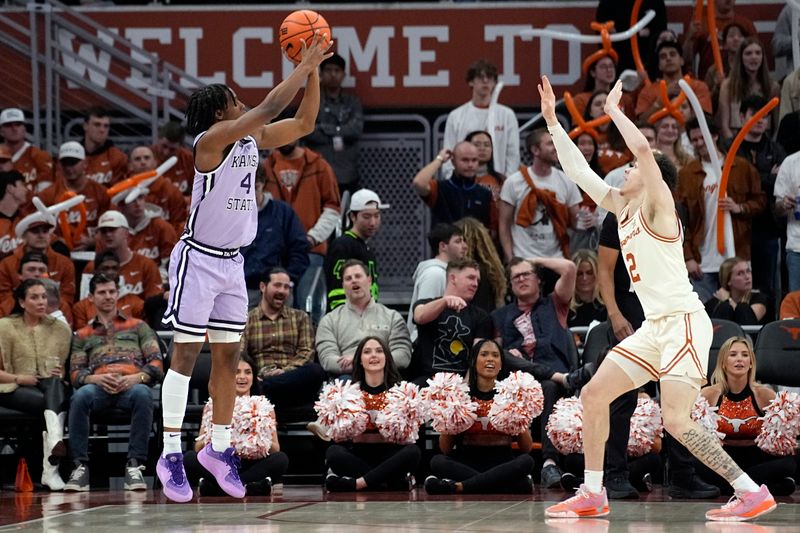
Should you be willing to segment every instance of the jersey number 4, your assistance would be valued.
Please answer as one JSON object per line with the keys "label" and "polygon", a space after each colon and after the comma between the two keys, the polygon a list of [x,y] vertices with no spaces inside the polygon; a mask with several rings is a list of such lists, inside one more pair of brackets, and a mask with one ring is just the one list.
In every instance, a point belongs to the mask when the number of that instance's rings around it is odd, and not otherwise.
{"label": "jersey number 4", "polygon": [[636,261],[634,256],[632,253],[628,253],[625,257],[626,263],[628,264],[628,268],[632,282],[639,282],[641,279],[639,275],[636,271]]}
{"label": "jersey number 4", "polygon": [[243,179],[240,184],[242,188],[246,189],[248,195],[250,194],[251,188],[251,179],[252,173],[248,173]]}

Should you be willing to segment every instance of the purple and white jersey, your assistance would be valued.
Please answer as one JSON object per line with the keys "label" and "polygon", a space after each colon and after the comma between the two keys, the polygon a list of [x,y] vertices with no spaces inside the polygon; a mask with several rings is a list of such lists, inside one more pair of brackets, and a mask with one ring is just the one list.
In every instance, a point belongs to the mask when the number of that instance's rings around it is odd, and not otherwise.
{"label": "purple and white jersey", "polygon": [[[207,173],[202,173],[195,168],[195,175],[193,184],[190,215],[181,239],[213,253],[217,251],[228,252],[250,244],[255,237],[257,229],[257,212],[255,194],[255,176],[260,160],[256,141],[251,135],[236,142],[222,162],[217,168]],[[204,131],[195,138],[194,147],[205,133]]]}

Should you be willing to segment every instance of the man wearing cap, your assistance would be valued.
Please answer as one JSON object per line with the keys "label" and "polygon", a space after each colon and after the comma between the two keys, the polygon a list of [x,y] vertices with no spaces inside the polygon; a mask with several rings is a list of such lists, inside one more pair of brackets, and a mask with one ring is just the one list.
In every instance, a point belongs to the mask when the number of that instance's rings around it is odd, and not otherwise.
{"label": "man wearing cap", "polygon": [[[324,257],[327,251],[327,241],[335,229],[340,217],[340,196],[336,178],[331,167],[320,154],[307,148],[299,147],[296,141],[272,151],[264,164],[267,176],[266,190],[273,198],[290,204],[300,219],[307,236],[310,247],[308,268],[301,279],[295,291],[295,306],[302,308],[311,290],[316,274],[323,266]],[[311,319],[316,323],[321,317],[316,307]],[[316,294],[321,296],[325,292],[319,279]]]}
{"label": "man wearing cap", "polygon": [[15,227],[20,218],[20,207],[26,203],[28,191],[25,186],[24,176],[16,170],[0,172],[0,260],[11,254],[22,241],[15,234]]}
{"label": "man wearing cap", "polygon": [[345,295],[342,284],[343,264],[350,259],[356,259],[367,265],[369,275],[371,279],[370,293],[377,302],[379,296],[377,263],[374,253],[367,243],[379,230],[381,222],[381,215],[380,210],[389,208],[389,204],[383,204],[376,193],[368,189],[361,189],[354,194],[351,200],[347,217],[352,227],[340,237],[333,241],[325,258],[324,269],[326,284],[328,291],[328,311],[332,310],[345,302]]}
{"label": "man wearing cap", "polygon": [[26,134],[25,117],[23,111],[17,108],[7,108],[0,113],[0,133],[5,141],[4,146],[8,149],[14,169],[20,172],[25,178],[26,187],[33,192],[38,192],[50,184],[53,180],[53,170],[52,159],[49,153],[34,146],[26,141]]}
{"label": "man wearing cap", "polygon": [[[156,263],[152,260],[131,250],[129,245],[130,229],[126,218],[120,211],[109,210],[100,217],[97,230],[104,250],[109,249],[115,252],[121,264],[119,275],[119,295],[134,294],[145,300],[163,293],[162,281]],[[95,261],[88,263],[83,272],[84,279],[90,279],[95,270]]]}
{"label": "man wearing cap", "polygon": [[159,128],[159,136],[156,143],[151,147],[159,165],[174,155],[179,161],[162,176],[174,185],[181,194],[187,196],[185,203],[189,203],[191,192],[191,186],[194,176],[194,159],[191,150],[184,146],[185,130],[179,121],[169,121]]}
{"label": "man wearing cap", "polygon": [[352,193],[358,189],[359,178],[357,168],[359,150],[358,142],[363,132],[363,110],[359,99],[351,93],[342,90],[342,83],[345,77],[345,61],[343,57],[335,53],[320,64],[320,78],[321,96],[320,109],[317,117],[315,131],[305,138],[306,146],[320,153],[333,168],[340,190],[348,190]]}
{"label": "man wearing cap", "polygon": [[109,138],[110,126],[110,118],[107,111],[96,106],[87,110],[83,125],[84,133],[83,146],[86,152],[86,175],[90,179],[108,188],[126,178],[128,171],[127,155],[115,146]]}
{"label": "man wearing cap", "polygon": [[0,261],[0,301],[13,300],[12,291],[22,280],[21,273],[22,256],[30,252],[38,252],[47,258],[47,268],[42,277],[47,277],[59,283],[61,295],[62,308],[67,316],[71,318],[71,308],[75,295],[75,269],[73,263],[68,257],[57,252],[51,246],[53,227],[52,219],[37,211],[27,216],[18,222],[15,228],[15,233],[21,244],[14,250],[12,254]]}
{"label": "man wearing cap", "polygon": [[[87,325],[96,314],[97,310],[92,297],[89,295],[76,302],[72,309],[73,321],[73,330],[77,330]],[[112,279],[120,280],[120,262],[114,250],[107,249],[98,253],[95,261],[97,273],[101,273]],[[117,304],[117,309],[126,316],[144,319],[144,301],[139,296],[129,293],[118,297]]]}
{"label": "man wearing cap", "polygon": [[[158,207],[161,211],[160,217],[171,225],[177,236],[183,232],[188,215],[188,206],[181,191],[167,177],[166,173],[150,183],[144,190],[146,195],[144,201]],[[129,160],[130,175],[133,176],[156,169],[158,165],[153,150],[147,146],[140,145],[131,150]],[[167,173],[171,172],[175,167],[172,167]],[[176,166],[181,164],[179,160]],[[119,204],[112,199],[115,204]]]}
{"label": "man wearing cap", "polygon": [[[64,196],[71,192],[85,196],[84,204],[86,209],[86,225],[87,229],[83,234],[73,237],[74,250],[91,250],[94,245],[93,237],[99,216],[110,208],[110,202],[105,187],[89,179],[86,173],[87,164],[85,150],[79,142],[69,141],[62,144],[59,150],[59,162],[58,167],[60,171],[55,183],[43,191],[40,196],[45,205],[49,206],[64,200]],[[80,222],[80,212],[77,207],[73,207],[68,213],[68,221],[73,228]]]}

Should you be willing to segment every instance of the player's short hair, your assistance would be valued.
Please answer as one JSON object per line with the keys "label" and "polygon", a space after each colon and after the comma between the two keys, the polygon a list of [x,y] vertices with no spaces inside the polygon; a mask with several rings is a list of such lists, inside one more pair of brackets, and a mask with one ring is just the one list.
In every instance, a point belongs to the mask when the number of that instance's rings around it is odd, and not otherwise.
{"label": "player's short hair", "polygon": [[463,269],[471,268],[479,271],[480,269],[479,264],[474,260],[470,258],[466,258],[462,259],[459,259],[448,262],[446,272],[447,276],[452,272],[459,272],[465,270]]}
{"label": "player's short hair", "polygon": [[653,156],[660,170],[663,180],[668,186],[670,190],[675,190],[678,183],[678,170],[674,163],[664,154],[660,152],[654,152]]}
{"label": "player's short hair", "polygon": [[235,101],[235,97],[230,88],[223,84],[212,84],[195,91],[190,97],[186,113],[187,131],[190,135],[194,136],[209,129],[216,121],[215,115],[216,111],[224,111],[228,106],[230,101]]}
{"label": "player's short hair", "polygon": [[495,80],[498,78],[498,69],[494,64],[485,59],[481,58],[470,65],[466,75],[466,81],[470,82],[480,75],[484,74]]}
{"label": "player's short hair", "polygon": [[118,279],[110,276],[102,272],[96,272],[90,280],[89,285],[89,290],[90,294],[94,294],[96,291],[98,285],[108,283],[113,283],[116,288],[120,287]]}
{"label": "player's short hair", "polygon": [[452,237],[458,235],[463,236],[463,231],[456,225],[448,223],[439,223],[432,228],[428,234],[428,242],[431,248],[432,255],[435,256],[439,253],[439,244],[442,243],[448,244]]}
{"label": "player's short hair", "polygon": [[276,266],[268,270],[262,281],[266,284],[269,284],[273,275],[284,274],[290,277],[289,272],[284,268],[280,266]]}

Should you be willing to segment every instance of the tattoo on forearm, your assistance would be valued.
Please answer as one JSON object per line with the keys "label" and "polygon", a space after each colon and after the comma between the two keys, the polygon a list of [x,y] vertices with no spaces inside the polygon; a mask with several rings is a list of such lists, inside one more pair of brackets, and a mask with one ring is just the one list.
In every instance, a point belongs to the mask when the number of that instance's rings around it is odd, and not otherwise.
{"label": "tattoo on forearm", "polygon": [[741,475],[742,471],[724,450],[716,436],[709,433],[698,426],[690,429],[680,435],[680,441],[696,458],[729,482],[731,482]]}

